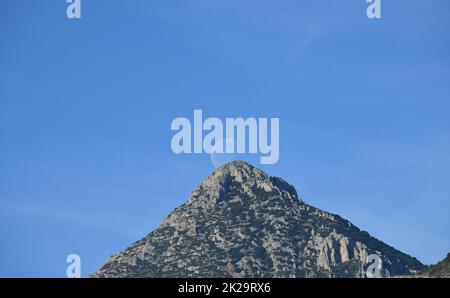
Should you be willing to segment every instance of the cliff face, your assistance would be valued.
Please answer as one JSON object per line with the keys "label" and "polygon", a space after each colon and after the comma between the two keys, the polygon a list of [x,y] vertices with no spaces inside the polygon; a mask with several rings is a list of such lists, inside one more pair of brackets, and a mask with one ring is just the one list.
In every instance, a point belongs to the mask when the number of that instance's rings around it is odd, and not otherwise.
{"label": "cliff face", "polygon": [[379,241],[341,217],[313,207],[300,200],[294,187],[281,178],[270,177],[262,171],[244,162],[235,161],[218,169],[197,186],[186,203],[177,208],[164,219],[159,227],[144,238],[134,243],[124,251],[109,258],[92,276],[97,277],[364,277],[367,268],[370,264],[366,262],[369,255],[374,254],[378,255],[382,262],[382,276],[405,274],[425,268],[419,261]]}

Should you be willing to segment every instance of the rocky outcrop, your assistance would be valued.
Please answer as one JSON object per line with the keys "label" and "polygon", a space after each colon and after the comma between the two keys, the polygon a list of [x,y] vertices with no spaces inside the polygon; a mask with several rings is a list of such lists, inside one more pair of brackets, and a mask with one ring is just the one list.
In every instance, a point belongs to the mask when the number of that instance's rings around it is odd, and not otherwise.
{"label": "rocky outcrop", "polygon": [[425,267],[417,260],[372,237],[341,217],[310,206],[300,199],[294,187],[281,178],[270,177],[262,171],[244,162],[235,161],[218,169],[195,188],[187,202],[176,209],[164,218],[159,228],[116,255],[109,258],[92,276],[97,277],[364,277],[368,266],[366,262],[369,255],[376,254],[382,262],[382,276],[405,274]]}

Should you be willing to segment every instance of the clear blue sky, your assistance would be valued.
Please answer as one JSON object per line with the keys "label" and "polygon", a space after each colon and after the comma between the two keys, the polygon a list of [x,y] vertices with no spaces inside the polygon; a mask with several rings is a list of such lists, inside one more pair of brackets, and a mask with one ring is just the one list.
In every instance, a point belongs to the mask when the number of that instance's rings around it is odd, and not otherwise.
{"label": "clear blue sky", "polygon": [[443,258],[450,249],[450,0],[383,1],[382,20],[366,19],[366,0],[274,1],[259,0],[99,1],[82,0],[82,20],[70,20],[65,16],[66,1],[5,0],[0,5],[0,276],[65,276],[66,256],[72,252],[80,255],[83,276],[90,274],[107,258],[157,227],[164,216],[187,199],[192,189],[214,170],[208,155],[176,155],[171,152],[171,121],[178,116],[191,117],[194,109],[201,108],[206,117],[280,117],[280,159],[278,164],[261,167],[270,174],[283,177],[295,186],[304,200],[310,204],[341,215],[374,236],[428,264]]}

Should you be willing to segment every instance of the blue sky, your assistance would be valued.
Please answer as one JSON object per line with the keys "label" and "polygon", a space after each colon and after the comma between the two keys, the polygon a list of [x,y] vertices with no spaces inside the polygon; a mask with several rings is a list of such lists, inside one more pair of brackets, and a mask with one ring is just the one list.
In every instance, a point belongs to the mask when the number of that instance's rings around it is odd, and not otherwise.
{"label": "blue sky", "polygon": [[171,152],[171,121],[178,116],[192,118],[194,109],[202,109],[205,117],[280,117],[280,159],[276,165],[259,166],[272,175],[281,176],[294,185],[307,203],[343,216],[372,235],[428,264],[442,259],[450,249],[450,187],[450,2],[446,0],[383,1],[381,20],[368,20],[365,13],[367,4],[363,0],[277,1],[254,0],[114,1],[82,1],[82,19],[72,20],[66,18],[66,1],[8,1],[0,2],[0,273],[1,277],[46,276],[65,277],[67,254],[80,254],[82,275],[89,275],[107,258],[157,227],[164,216],[187,199],[192,189],[214,170],[208,155],[176,155]]}

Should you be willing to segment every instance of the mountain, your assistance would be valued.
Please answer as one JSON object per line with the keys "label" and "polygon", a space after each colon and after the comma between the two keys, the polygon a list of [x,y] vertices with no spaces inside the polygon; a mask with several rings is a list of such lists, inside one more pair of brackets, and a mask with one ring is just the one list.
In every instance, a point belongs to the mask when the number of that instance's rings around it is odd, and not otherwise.
{"label": "mountain", "polygon": [[417,272],[413,272],[412,274],[404,275],[397,275],[393,277],[398,278],[450,278],[450,253],[448,253],[446,258],[438,262],[437,264],[429,266],[422,270]]}
{"label": "mountain", "polygon": [[450,253],[448,253],[445,259],[444,259],[436,264],[431,266],[422,272],[421,272],[419,276],[423,277],[444,278],[450,278]]}
{"label": "mountain", "polygon": [[91,276],[96,277],[363,277],[370,263],[366,263],[369,255],[377,254],[382,262],[381,276],[407,274],[426,268],[419,261],[372,237],[341,217],[308,205],[300,199],[294,187],[282,179],[269,176],[264,172],[242,161],[235,161],[219,168],[194,189],[188,201],[166,216],[159,227],[142,239],[136,242],[123,251],[111,257]]}

